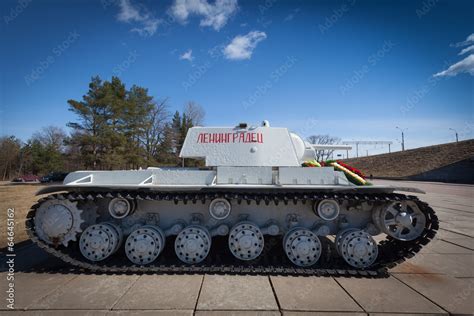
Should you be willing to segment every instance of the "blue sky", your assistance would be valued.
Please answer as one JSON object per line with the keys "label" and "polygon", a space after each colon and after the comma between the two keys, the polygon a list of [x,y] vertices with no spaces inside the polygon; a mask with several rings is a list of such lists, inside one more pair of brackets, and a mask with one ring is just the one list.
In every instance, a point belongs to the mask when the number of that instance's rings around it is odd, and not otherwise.
{"label": "blue sky", "polygon": [[[406,148],[454,141],[454,133],[448,128],[457,128],[461,139],[472,138],[474,134],[474,47],[474,1],[296,1],[268,0],[260,2],[229,0],[210,1],[192,0],[149,1],[145,0],[76,0],[64,1],[8,0],[1,2],[1,58],[0,135],[17,135],[24,141],[44,125],[63,126],[76,118],[68,110],[67,99],[81,99],[92,76],[97,75],[106,80],[117,74],[128,86],[136,84],[146,87],[156,99],[168,98],[170,110],[181,110],[186,101],[192,100],[202,105],[206,111],[205,125],[233,125],[242,121],[257,123],[267,118],[273,126],[285,126],[305,136],[328,133],[346,140],[392,140],[394,149],[400,149],[400,131],[394,127],[406,128]],[[385,150],[370,146],[360,150],[375,153]]]}

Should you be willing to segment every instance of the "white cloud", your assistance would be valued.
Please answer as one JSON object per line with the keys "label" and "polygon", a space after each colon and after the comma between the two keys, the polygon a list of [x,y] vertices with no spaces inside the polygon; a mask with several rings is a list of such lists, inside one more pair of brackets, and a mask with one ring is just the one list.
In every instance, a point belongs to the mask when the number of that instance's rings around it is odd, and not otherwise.
{"label": "white cloud", "polygon": [[468,47],[463,49],[459,54],[460,55],[462,55],[468,52],[473,51],[474,51],[474,45],[472,45]]}
{"label": "white cloud", "polygon": [[191,62],[195,59],[194,58],[192,55],[192,49],[190,49],[188,50],[181,55],[180,55],[179,59],[182,60],[187,60]]}
{"label": "white cloud", "polygon": [[225,58],[232,60],[239,60],[250,59],[257,44],[267,38],[266,32],[256,31],[252,31],[245,35],[239,35],[234,38],[223,50]]}
{"label": "white cloud", "polygon": [[237,11],[238,7],[237,0],[216,0],[214,4],[210,4],[207,0],[174,0],[171,10],[172,15],[181,23],[186,23],[189,16],[194,15],[201,17],[200,24],[202,26],[208,26],[213,28],[217,31],[226,25],[229,18]]}
{"label": "white cloud", "polygon": [[447,69],[438,73],[434,74],[434,77],[447,76],[455,76],[461,73],[469,73],[470,75],[474,75],[474,54],[472,54],[467,57],[459,62],[456,63],[452,65]]}
{"label": "white cloud", "polygon": [[[458,62],[450,66],[445,70],[437,73],[432,76],[436,77],[451,76],[455,76],[462,73],[468,73],[474,76],[474,54],[470,54],[469,56]],[[470,45],[474,43],[474,33],[467,37],[465,41],[460,42],[450,45],[453,47],[461,47],[469,45],[471,46],[462,49],[459,55],[461,55],[474,50],[474,45]]]}
{"label": "white cloud", "polygon": [[474,33],[467,37],[465,41],[460,42],[452,44],[449,46],[456,47],[460,47],[468,45],[474,43]]}
{"label": "white cloud", "polygon": [[154,17],[153,15],[146,7],[132,4],[130,0],[120,0],[119,5],[120,11],[117,16],[117,20],[121,22],[128,23],[137,23],[140,27],[133,27],[130,31],[135,32],[142,36],[150,36],[154,34],[157,30],[159,24],[161,20]]}

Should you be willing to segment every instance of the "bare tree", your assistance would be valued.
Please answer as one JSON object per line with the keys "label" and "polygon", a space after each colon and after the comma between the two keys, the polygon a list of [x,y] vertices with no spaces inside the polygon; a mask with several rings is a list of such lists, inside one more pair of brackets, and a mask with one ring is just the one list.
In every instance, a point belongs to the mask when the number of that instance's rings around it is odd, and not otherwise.
{"label": "bare tree", "polygon": [[[340,138],[328,135],[312,135],[307,138],[307,141],[312,144],[323,145],[332,145],[339,144],[341,140]],[[329,150],[325,149],[323,150],[316,150],[316,160],[321,161],[329,159],[329,157],[333,154],[334,150]]]}
{"label": "bare tree", "polygon": [[188,101],[184,107],[183,113],[184,113],[187,118],[188,119],[192,122],[193,126],[202,126],[204,123],[205,112],[204,108],[200,105],[193,101]]}
{"label": "bare tree", "polygon": [[166,123],[168,122],[170,115],[167,103],[168,99],[164,99],[153,106],[152,110],[148,114],[147,123],[145,126],[143,136],[140,140],[145,149],[147,162],[151,163],[153,159],[158,156],[158,152],[159,146],[162,142],[164,138]]}
{"label": "bare tree", "polygon": [[31,140],[36,140],[40,142],[43,146],[51,148],[59,152],[63,152],[65,148],[64,142],[67,136],[63,129],[59,127],[53,126],[47,126],[42,128],[39,132],[34,133]]}

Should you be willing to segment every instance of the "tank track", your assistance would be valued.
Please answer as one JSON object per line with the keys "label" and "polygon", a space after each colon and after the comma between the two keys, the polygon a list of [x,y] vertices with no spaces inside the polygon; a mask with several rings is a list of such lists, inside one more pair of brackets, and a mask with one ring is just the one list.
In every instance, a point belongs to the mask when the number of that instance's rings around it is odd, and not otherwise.
{"label": "tank track", "polygon": [[[99,273],[154,273],[175,274],[196,273],[229,274],[286,275],[347,276],[379,277],[387,275],[388,269],[392,268],[417,254],[420,250],[434,238],[439,227],[438,219],[433,209],[416,197],[392,193],[363,194],[351,193],[263,193],[217,192],[178,193],[127,192],[110,191],[112,192],[72,192],[61,194],[53,194],[38,201],[28,213],[26,222],[27,232],[31,240],[48,253],[75,267]],[[165,252],[152,264],[145,266],[137,266],[128,261],[125,256],[116,254],[104,262],[90,263],[80,256],[77,245],[67,247],[59,246],[55,248],[39,239],[35,231],[34,220],[35,213],[40,204],[49,199],[57,199],[75,201],[100,199],[122,197],[129,199],[146,200],[161,200],[172,201],[176,204],[205,202],[219,197],[234,199],[239,203],[256,201],[257,205],[263,202],[267,205],[272,202],[276,204],[281,203],[287,204],[300,202],[305,203],[325,199],[347,200],[362,202],[382,202],[387,203],[407,200],[415,202],[426,217],[426,226],[421,236],[411,241],[400,241],[388,236],[378,243],[379,255],[376,263],[369,268],[361,270],[352,268],[340,258],[334,258],[335,248],[328,246],[332,243],[324,243],[326,249],[325,253],[315,267],[307,267],[303,268],[294,266],[289,262],[283,252],[265,251],[256,262],[243,262],[236,259],[231,262],[222,263],[220,255],[212,251],[203,263],[196,265],[189,265],[182,263],[173,256],[169,258],[162,258]],[[276,241],[281,248],[281,239]],[[276,245],[274,241],[269,243]]]}

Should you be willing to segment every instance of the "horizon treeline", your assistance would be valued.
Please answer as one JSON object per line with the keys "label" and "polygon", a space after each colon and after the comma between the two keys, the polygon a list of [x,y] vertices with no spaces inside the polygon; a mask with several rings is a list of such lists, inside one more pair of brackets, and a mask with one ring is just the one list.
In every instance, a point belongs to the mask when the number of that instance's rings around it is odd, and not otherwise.
{"label": "horizon treeline", "polygon": [[[24,143],[14,135],[0,137],[0,173],[3,180],[10,180],[15,177],[26,174],[41,175],[56,171],[71,171],[83,169],[102,170],[145,168],[151,166],[181,166],[182,163],[178,156],[188,129],[194,126],[203,124],[205,113],[201,106],[192,101],[186,103],[181,112],[170,113],[167,99],[157,100],[149,94],[148,89],[135,85],[128,89],[118,77],[114,77],[109,81],[104,81],[97,76],[91,79],[87,92],[81,100],[67,100],[69,110],[76,114],[77,119],[65,125],[71,130],[67,134],[64,128],[56,126],[45,126]],[[197,166],[199,162],[186,159],[186,166]]]}

